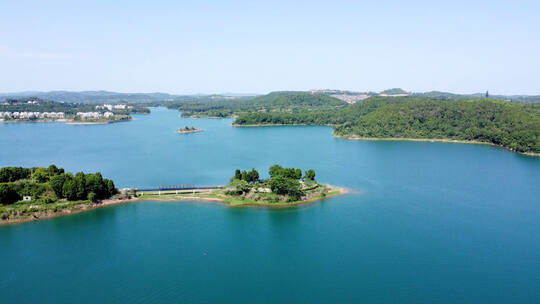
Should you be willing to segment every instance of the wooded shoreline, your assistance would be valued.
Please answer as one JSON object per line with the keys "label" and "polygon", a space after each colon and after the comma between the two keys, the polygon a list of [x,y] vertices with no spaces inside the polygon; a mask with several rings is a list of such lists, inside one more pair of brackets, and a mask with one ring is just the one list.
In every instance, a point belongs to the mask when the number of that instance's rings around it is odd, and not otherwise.
{"label": "wooded shoreline", "polygon": [[337,138],[349,140],[364,141],[402,141],[425,142],[453,143],[468,144],[483,145],[501,148],[509,151],[525,155],[539,157],[540,153],[528,152],[524,152],[516,151],[504,146],[491,143],[487,142],[476,141],[466,140],[446,139],[414,138],[387,138],[365,137],[353,136],[345,135],[347,136],[338,135],[334,134],[333,136]]}

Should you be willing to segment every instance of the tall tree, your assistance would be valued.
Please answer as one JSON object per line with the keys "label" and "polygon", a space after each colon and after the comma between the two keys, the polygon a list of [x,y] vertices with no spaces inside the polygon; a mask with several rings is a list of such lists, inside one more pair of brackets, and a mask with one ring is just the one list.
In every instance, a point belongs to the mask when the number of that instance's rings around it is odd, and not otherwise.
{"label": "tall tree", "polygon": [[10,184],[4,183],[0,183],[0,204],[8,205],[6,204],[12,204],[21,199],[20,195],[17,192]]}
{"label": "tall tree", "polygon": [[298,168],[296,169],[295,170],[295,178],[298,179],[298,180],[302,178],[302,170]]}
{"label": "tall tree", "polygon": [[305,172],[304,180],[305,178],[305,180],[309,180],[311,181],[315,180],[315,171],[312,169],[310,169]]}
{"label": "tall tree", "polygon": [[50,183],[51,187],[55,194],[58,198],[62,198],[64,197],[62,192],[63,190],[63,185],[65,181],[67,178],[67,174],[61,174],[59,175],[54,176],[50,179]]}
{"label": "tall tree", "polygon": [[283,168],[283,167],[277,164],[273,164],[275,165],[270,166],[269,170],[269,174],[272,178],[273,177],[281,173]]}
{"label": "tall tree", "polygon": [[255,182],[259,181],[259,175],[258,171],[254,168],[253,167],[251,171],[251,175],[250,182]]}
{"label": "tall tree", "polygon": [[79,172],[75,175],[74,179],[76,186],[76,193],[77,199],[82,200],[87,199],[87,195],[86,184],[85,174],[83,172]]}
{"label": "tall tree", "polygon": [[70,201],[73,201],[77,200],[77,185],[74,180],[70,178],[65,181],[63,185],[62,192],[63,197]]}

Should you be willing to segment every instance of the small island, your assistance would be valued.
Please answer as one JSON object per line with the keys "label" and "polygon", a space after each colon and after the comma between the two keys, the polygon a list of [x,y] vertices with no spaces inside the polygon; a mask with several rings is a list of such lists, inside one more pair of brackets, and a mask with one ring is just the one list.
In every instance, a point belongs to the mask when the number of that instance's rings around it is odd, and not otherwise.
{"label": "small island", "polygon": [[201,129],[197,129],[193,127],[190,127],[186,126],[186,127],[179,129],[176,132],[180,134],[183,134],[196,133],[204,131]]}
{"label": "small island", "polygon": [[232,207],[237,206],[291,207],[346,193],[344,188],[320,184],[315,179],[315,170],[309,169],[303,174],[301,169],[295,168],[285,168],[279,165],[274,165],[269,168],[269,179],[260,179],[259,172],[254,169],[248,171],[237,169],[227,185],[208,189],[179,191],[179,190],[145,192],[132,190],[132,195],[142,199],[151,199],[165,201],[190,200],[199,200],[220,202]]}

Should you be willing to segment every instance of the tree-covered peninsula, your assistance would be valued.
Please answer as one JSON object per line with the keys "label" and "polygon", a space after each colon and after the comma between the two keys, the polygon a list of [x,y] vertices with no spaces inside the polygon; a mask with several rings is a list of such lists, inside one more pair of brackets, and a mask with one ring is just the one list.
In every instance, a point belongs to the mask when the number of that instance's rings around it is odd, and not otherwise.
{"label": "tree-covered peninsula", "polygon": [[414,139],[451,140],[492,144],[518,152],[535,154],[540,152],[540,104],[530,103],[518,103],[489,99],[465,99],[443,100],[413,96],[397,97],[385,97],[375,96],[339,109],[295,113],[287,112],[252,112],[239,115],[233,124],[237,126],[262,125],[332,125],[336,136],[353,139]]}
{"label": "tree-covered peninsula", "polygon": [[64,213],[70,213],[90,208],[101,201],[109,198],[117,193],[115,186],[113,181],[102,177],[101,173],[87,173],[79,172],[75,174],[67,173],[61,168],[52,165],[47,168],[39,167],[28,168],[16,167],[5,167],[0,169],[0,222],[22,221],[54,216]]}

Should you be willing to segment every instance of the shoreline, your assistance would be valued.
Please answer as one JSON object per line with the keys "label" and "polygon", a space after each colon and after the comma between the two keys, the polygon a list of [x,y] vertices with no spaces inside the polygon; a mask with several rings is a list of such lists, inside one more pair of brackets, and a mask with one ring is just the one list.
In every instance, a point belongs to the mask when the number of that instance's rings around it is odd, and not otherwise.
{"label": "shoreline", "polygon": [[323,126],[330,127],[333,125],[329,125],[317,124],[318,125],[310,124],[238,124],[232,123],[231,126],[234,127],[241,127],[239,128],[245,127],[249,128],[250,127],[278,127],[285,126],[283,127],[290,126]]}
{"label": "shoreline", "polygon": [[441,139],[419,138],[378,138],[372,137],[350,136],[345,136],[333,134],[334,137],[340,139],[362,141],[402,141],[425,142],[452,143],[483,145],[501,148],[511,152],[529,156],[539,157],[540,153],[530,152],[522,152],[516,151],[504,146],[498,145],[492,143],[468,140],[445,139]]}
{"label": "shoreline", "polygon": [[13,123],[63,123],[69,125],[101,125],[121,122],[125,122],[130,121],[135,119],[131,118],[126,118],[117,120],[107,121],[76,121],[69,119],[46,120],[7,120],[9,121],[4,120],[0,120],[0,123],[10,124]]}
{"label": "shoreline", "polygon": [[66,121],[65,124],[72,125],[102,125],[115,123],[122,122],[126,122],[134,120],[134,119],[130,117],[131,118],[126,118],[117,120],[107,121],[91,121],[87,122],[83,121],[76,121],[70,120],[72,121]]}
{"label": "shoreline", "polygon": [[[198,196],[194,195],[188,195],[184,196],[181,194],[162,194],[163,198],[155,197],[144,197],[144,195],[136,198],[136,201],[143,201],[148,200],[168,202],[183,201],[192,201],[213,202],[218,203],[227,207],[255,207],[278,208],[287,208],[307,204],[324,199],[346,194],[351,192],[347,188],[327,185],[333,190],[324,197],[318,196],[294,202],[254,202],[249,200],[244,203],[236,203],[234,204],[227,201],[227,198]],[[203,195],[214,194],[210,192],[205,193],[200,193]]]}
{"label": "shoreline", "polygon": [[104,207],[116,205],[120,204],[124,204],[138,201],[138,198],[133,198],[129,199],[112,199],[104,200],[99,203],[87,203],[79,205],[83,208],[76,210],[62,210],[55,213],[49,214],[42,216],[36,217],[35,215],[30,218],[25,218],[8,220],[4,220],[0,221],[0,226],[9,225],[13,225],[23,223],[36,221],[77,214],[85,212]]}
{"label": "shoreline", "polygon": [[[81,209],[77,210],[61,210],[55,213],[37,217],[33,216],[28,218],[5,220],[0,221],[0,226],[8,225],[12,225],[65,216],[77,214],[104,207],[113,206],[123,204],[134,203],[142,201],[179,202],[185,201],[208,202],[217,203],[226,207],[236,208],[239,207],[259,207],[273,209],[281,209],[295,207],[308,204],[328,198],[346,194],[350,192],[347,188],[327,185],[333,190],[324,197],[318,196],[299,201],[291,202],[267,202],[255,203],[249,201],[245,203],[233,204],[227,201],[223,198],[215,197],[206,197],[190,195],[184,196],[173,194],[162,194],[163,198],[147,197],[142,196],[129,198],[119,198],[107,199],[97,203],[89,203],[81,204]],[[210,193],[201,193],[205,195]]]}
{"label": "shoreline", "polygon": [[[441,138],[403,138],[399,137],[395,138],[391,137],[387,138],[365,137],[352,135],[336,135],[334,132],[333,135],[336,138],[348,140],[367,141],[402,141],[425,142],[453,143],[470,144],[483,145],[495,147],[504,149],[508,151],[524,155],[536,157],[540,157],[540,152],[523,152],[517,151],[505,146],[494,144],[489,142],[485,142],[470,140],[447,139]],[[325,125],[317,124],[319,125],[305,124],[247,124],[245,125],[232,123],[231,126],[240,128],[244,127],[248,128],[253,127],[270,127],[293,126],[327,126],[331,127],[334,125]]]}

